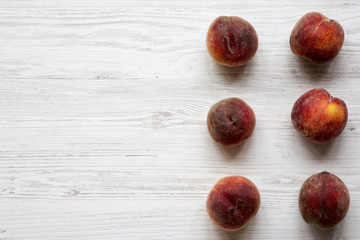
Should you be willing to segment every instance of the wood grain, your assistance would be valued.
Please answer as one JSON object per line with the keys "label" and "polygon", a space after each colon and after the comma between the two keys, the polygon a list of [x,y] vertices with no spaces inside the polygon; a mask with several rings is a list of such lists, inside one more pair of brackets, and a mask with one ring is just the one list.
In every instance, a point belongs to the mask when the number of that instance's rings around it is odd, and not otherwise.
{"label": "wood grain", "polygon": [[[358,1],[308,1],[294,2],[287,0],[272,2],[263,0],[253,1],[116,1],[112,0],[98,1],[1,0],[0,8],[0,240],[95,239],[298,239],[358,239],[360,219],[359,151],[360,99],[359,67],[360,49],[360,5]],[[290,113],[293,103],[304,91],[320,86],[346,102],[349,110],[349,121],[343,134],[331,144],[315,145],[302,138],[291,126]],[[303,181],[312,174],[324,170],[333,172],[347,184],[352,199],[348,215],[342,223],[331,231],[320,231],[305,224],[298,211],[297,202],[298,192]],[[258,214],[246,228],[239,232],[227,233],[216,228],[209,220],[205,208],[206,195],[219,178],[237,174],[246,176],[259,187],[262,202]],[[296,21],[308,11],[319,11],[340,22],[345,31],[345,43],[338,57],[328,65],[316,66],[293,55],[288,45],[289,35]],[[213,19],[220,15],[239,15],[253,24],[259,36],[259,49],[253,60],[244,67],[232,69],[222,67],[213,62],[206,51],[205,40],[207,29]],[[210,106],[219,100],[231,96],[241,97],[255,110],[257,125],[251,138],[239,147],[225,148],[216,145],[208,135],[206,127],[206,115]]]}

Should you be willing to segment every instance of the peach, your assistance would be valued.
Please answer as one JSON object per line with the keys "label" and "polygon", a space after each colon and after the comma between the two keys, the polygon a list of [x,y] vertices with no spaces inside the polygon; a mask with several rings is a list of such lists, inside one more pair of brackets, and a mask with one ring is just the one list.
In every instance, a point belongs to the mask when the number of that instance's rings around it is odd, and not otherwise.
{"label": "peach", "polygon": [[245,177],[239,176],[229,176],[221,179],[216,183],[210,192],[207,199],[206,207],[210,218],[214,224],[225,230],[231,231],[240,230],[257,214],[260,204],[260,194],[255,184]]}
{"label": "peach", "polygon": [[335,58],[341,50],[344,40],[344,31],[339,23],[326,17],[322,14],[317,12],[311,12],[302,17],[296,24],[291,32],[290,41],[290,46],[293,53],[297,55],[305,58],[316,64],[320,64],[328,62]]}
{"label": "peach", "polygon": [[310,140],[317,143],[323,143],[331,141],[341,134],[346,125],[348,117],[348,111],[345,102],[338,98],[332,97],[325,89],[317,88],[304,93],[295,103],[292,109],[291,115],[292,123],[295,129]]}
{"label": "peach", "polygon": [[238,98],[232,98],[224,99],[218,102],[211,107],[208,113],[207,118],[207,125],[210,136],[218,143],[225,146],[232,146],[237,145],[243,142],[250,137],[255,127],[256,120],[255,115],[251,107],[242,100]]}
{"label": "peach", "polygon": [[252,59],[256,52],[258,47],[258,39],[257,34],[253,26],[245,20],[236,16],[220,16],[214,20],[210,26],[207,34],[206,43],[208,51],[213,59],[220,64],[230,67],[240,66],[244,65]]}
{"label": "peach", "polygon": [[347,187],[340,178],[331,173],[325,171],[311,176],[304,182],[300,190],[299,199],[299,209],[302,216],[306,223],[313,225],[321,229],[328,229],[333,227],[345,218],[349,208],[350,202],[350,196]]}

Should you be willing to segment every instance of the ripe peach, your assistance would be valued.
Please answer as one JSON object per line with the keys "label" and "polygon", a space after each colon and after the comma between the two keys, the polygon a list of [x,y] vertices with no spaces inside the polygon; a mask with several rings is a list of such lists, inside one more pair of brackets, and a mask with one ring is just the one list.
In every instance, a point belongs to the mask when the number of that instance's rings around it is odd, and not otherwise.
{"label": "ripe peach", "polygon": [[213,59],[220,64],[231,67],[240,66],[244,65],[252,59],[256,52],[258,47],[258,39],[256,31],[250,23],[240,17],[234,16],[220,16],[213,21],[209,28],[207,35],[206,43],[208,51]]}
{"label": "ripe peach", "polygon": [[238,98],[228,98],[220,101],[213,105],[210,109],[207,116],[207,125],[210,136],[218,143],[225,146],[232,146],[237,145],[243,142],[250,137],[255,127],[256,120],[255,115],[251,107],[242,100]]}
{"label": "ripe peach", "polygon": [[347,188],[340,178],[328,172],[325,171],[311,176],[304,182],[300,190],[299,199],[299,206],[300,212],[304,220],[308,223],[322,229],[327,229],[332,227],[339,223],[346,216],[350,202],[350,196]]}
{"label": "ripe peach", "polygon": [[207,199],[206,207],[210,218],[216,225],[225,230],[233,231],[242,229],[257,213],[260,205],[260,195],[256,185],[246,178],[241,176],[229,176],[221,179],[216,183],[210,192]]}
{"label": "ripe peach", "polygon": [[336,138],[342,132],[346,125],[348,117],[348,111],[345,102],[340,99],[331,96],[325,89],[317,88],[304,93],[294,104],[291,114],[292,124],[296,130],[313,142],[322,143],[328,142]]}
{"label": "ripe peach", "polygon": [[311,12],[302,17],[296,24],[293,29],[290,38],[290,46],[293,53],[309,60],[317,64],[329,62],[337,56],[341,49],[344,41],[344,33],[343,29],[339,23],[326,17],[320,13],[316,12]]}

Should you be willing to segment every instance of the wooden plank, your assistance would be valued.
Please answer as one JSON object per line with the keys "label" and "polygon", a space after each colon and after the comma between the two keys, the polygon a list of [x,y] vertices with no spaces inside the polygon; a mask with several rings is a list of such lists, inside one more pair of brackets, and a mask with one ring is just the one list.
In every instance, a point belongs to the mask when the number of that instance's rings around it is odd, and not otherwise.
{"label": "wooden plank", "polygon": [[[358,60],[360,56],[360,4],[356,1],[304,1],[297,3],[285,0],[275,2],[261,1],[83,1],[13,1],[3,0],[0,10],[0,239],[108,239],[358,239],[360,218],[359,156],[360,92]],[[315,145],[305,140],[293,129],[290,119],[291,106],[302,93],[314,87],[322,87],[346,102],[349,110],[349,121],[342,135],[331,144]],[[297,201],[298,192],[303,181],[312,174],[324,170],[330,171],[342,178],[350,190],[351,206],[348,215],[342,223],[331,231],[320,231],[305,224],[298,212]],[[262,202],[259,213],[247,227],[239,232],[227,233],[214,226],[208,218],[205,208],[206,195],[219,178],[237,174],[246,176],[259,187]],[[290,33],[296,21],[305,13],[313,10],[320,11],[341,23],[345,30],[346,38],[342,51],[334,61],[324,66],[316,66],[300,59],[291,53],[288,42]],[[205,45],[206,32],[211,20],[220,15],[239,15],[251,22],[259,34],[259,49],[253,60],[244,67],[232,69],[219,66],[209,57]],[[239,147],[227,149],[216,145],[207,133],[206,116],[211,105],[223,98],[233,96],[242,98],[255,110],[257,125],[251,138]]]}

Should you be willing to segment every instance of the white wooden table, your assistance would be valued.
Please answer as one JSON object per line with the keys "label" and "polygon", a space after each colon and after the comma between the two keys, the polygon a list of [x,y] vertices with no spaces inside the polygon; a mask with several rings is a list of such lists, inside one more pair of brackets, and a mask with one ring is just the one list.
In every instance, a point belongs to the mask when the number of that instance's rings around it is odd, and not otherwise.
{"label": "white wooden table", "polygon": [[[360,225],[360,97],[360,2],[356,0],[253,1],[207,0],[186,1],[46,0],[0,0],[0,240],[95,239],[104,240],[133,239],[277,239],[359,239]],[[315,87],[324,88],[347,103],[349,114],[348,124],[342,135],[329,145],[315,145],[306,140],[293,129],[290,118],[292,105],[301,94]],[[324,170],[337,174],[347,185],[351,195],[351,204],[347,217],[331,231],[320,231],[306,224],[299,215],[297,199],[300,186],[308,176]],[[229,175],[243,175],[252,180],[259,188],[262,202],[258,214],[248,226],[241,231],[228,233],[217,228],[210,221],[205,209],[207,194],[218,179]],[[292,54],[288,43],[291,30],[298,19],[309,11],[319,11],[340,22],[346,33],[343,49],[335,60],[328,65],[316,66]],[[215,64],[207,52],[205,42],[208,26],[218,15],[236,15],[247,19],[255,28],[259,37],[259,50],[249,65],[238,68],[226,68]],[[257,118],[257,125],[251,138],[239,147],[227,148],[217,146],[207,133],[206,116],[211,105],[220,100],[231,96],[243,98],[254,110]]]}

